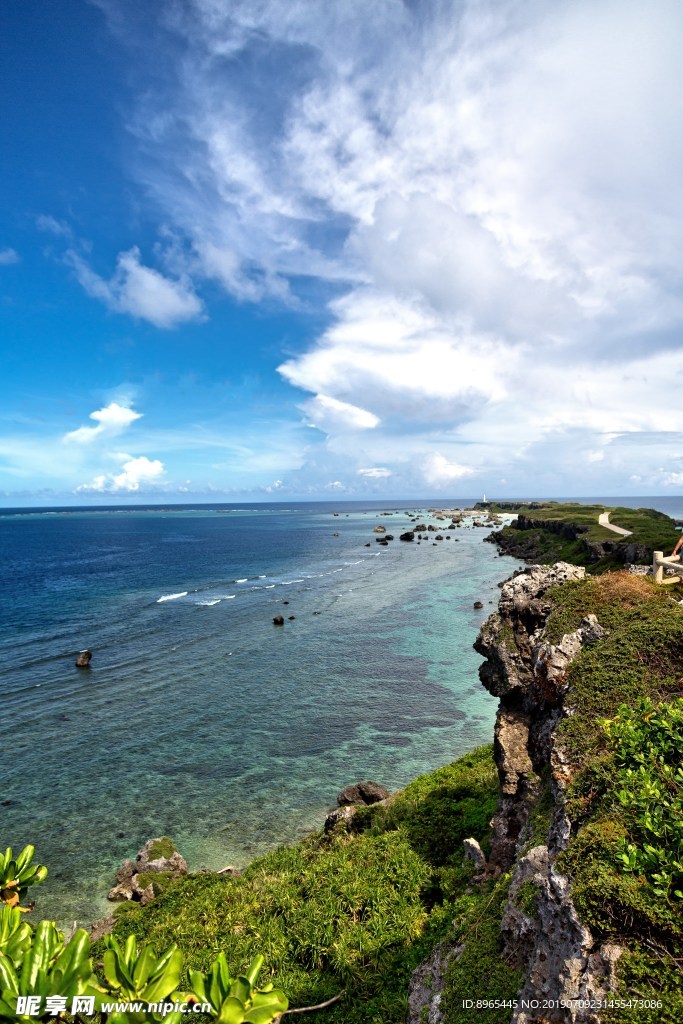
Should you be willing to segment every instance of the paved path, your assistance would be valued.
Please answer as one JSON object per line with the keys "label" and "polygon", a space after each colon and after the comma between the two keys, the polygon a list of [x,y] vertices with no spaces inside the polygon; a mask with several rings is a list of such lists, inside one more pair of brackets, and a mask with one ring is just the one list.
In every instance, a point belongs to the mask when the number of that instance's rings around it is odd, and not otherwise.
{"label": "paved path", "polygon": [[598,524],[622,536],[628,536],[632,534],[632,532],[620,527],[613,525],[609,522],[609,512],[605,512],[599,515],[598,520]]}

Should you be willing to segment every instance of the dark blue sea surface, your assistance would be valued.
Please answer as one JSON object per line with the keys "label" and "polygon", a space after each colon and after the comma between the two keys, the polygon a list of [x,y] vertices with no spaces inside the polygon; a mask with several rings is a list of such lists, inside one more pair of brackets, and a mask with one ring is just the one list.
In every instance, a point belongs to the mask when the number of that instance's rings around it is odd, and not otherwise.
{"label": "dark blue sea surface", "polygon": [[[496,703],[478,682],[479,656],[471,649],[478,627],[497,602],[499,582],[520,565],[483,541],[490,529],[464,525],[443,542],[401,543],[397,537],[410,525],[408,510],[426,509],[425,503],[171,507],[0,511],[0,698],[4,712],[0,755],[0,845],[36,844],[38,860],[51,868],[47,881],[34,891],[40,915],[86,923],[107,912],[106,894],[118,864],[154,835],[171,834],[193,869],[245,863],[256,855],[319,825],[342,785],[370,777],[393,789],[491,739]],[[682,499],[619,499],[607,503],[659,507],[675,517],[683,514]],[[87,646],[95,652],[90,670],[80,671],[73,666],[76,653]],[[376,544],[376,524],[383,524],[397,539],[386,548]],[[285,627],[272,625],[276,614],[285,615]]]}

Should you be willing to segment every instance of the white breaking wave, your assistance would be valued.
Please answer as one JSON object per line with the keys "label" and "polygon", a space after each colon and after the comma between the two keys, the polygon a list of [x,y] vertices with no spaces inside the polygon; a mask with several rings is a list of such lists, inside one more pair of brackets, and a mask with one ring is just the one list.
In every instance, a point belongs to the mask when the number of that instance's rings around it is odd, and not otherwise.
{"label": "white breaking wave", "polygon": [[175,600],[187,596],[188,591],[181,592],[167,595],[165,595],[159,598],[156,603],[162,603],[168,601]]}
{"label": "white breaking wave", "polygon": [[207,607],[215,605],[219,603],[221,599],[217,599],[213,600],[202,601],[198,602],[198,606],[205,606]]}
{"label": "white breaking wave", "polygon": [[243,583],[248,581],[248,578],[245,578],[241,579],[236,579],[235,583]]}

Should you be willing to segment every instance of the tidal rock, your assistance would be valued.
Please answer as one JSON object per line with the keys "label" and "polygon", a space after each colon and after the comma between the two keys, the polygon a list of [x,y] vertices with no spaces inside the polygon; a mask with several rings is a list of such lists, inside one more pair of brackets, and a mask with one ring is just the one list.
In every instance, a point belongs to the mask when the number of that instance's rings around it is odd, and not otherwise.
{"label": "tidal rock", "polygon": [[386,527],[378,524],[378,525],[373,528],[373,532],[378,533],[385,533],[386,531]]}
{"label": "tidal rock", "polygon": [[[163,836],[148,841],[136,856],[135,861],[125,859],[115,874],[116,885],[109,891],[107,898],[113,902],[121,902],[133,900],[143,903],[149,902],[162,887],[162,882],[187,874],[187,864],[169,837]],[[150,873],[159,875],[160,883],[155,885],[154,879],[149,878]]]}
{"label": "tidal rock", "polygon": [[411,542],[414,540],[415,535],[413,531],[406,531],[405,533],[401,534],[399,539],[402,541]]}
{"label": "tidal rock", "polygon": [[136,873],[152,871],[159,872],[170,872],[178,876],[187,874],[188,869],[186,861],[177,850],[172,840],[167,836],[162,836],[148,841],[138,853],[135,860],[135,869]]}
{"label": "tidal rock", "polygon": [[291,621],[295,620],[296,617],[294,615],[290,615],[289,617],[288,615],[288,620]]}
{"label": "tidal rock", "polygon": [[277,626],[283,626],[285,621],[283,616],[281,615],[277,615],[273,617],[273,624]]}
{"label": "tidal rock", "polygon": [[473,606],[475,609],[479,609],[483,608],[483,603],[478,600],[474,602]]}
{"label": "tidal rock", "polygon": [[362,804],[368,805],[373,804],[385,799],[389,796],[389,791],[384,787],[370,780],[366,780],[356,784],[345,787],[338,795],[337,802],[340,807]]}
{"label": "tidal rock", "polygon": [[76,667],[81,668],[88,668],[92,659],[92,652],[89,650],[84,650],[78,653],[75,663]]}

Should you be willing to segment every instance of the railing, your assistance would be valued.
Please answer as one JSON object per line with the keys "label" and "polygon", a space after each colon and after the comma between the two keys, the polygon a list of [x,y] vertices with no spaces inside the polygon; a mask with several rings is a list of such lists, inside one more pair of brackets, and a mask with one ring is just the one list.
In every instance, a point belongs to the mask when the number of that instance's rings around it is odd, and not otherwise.
{"label": "railing", "polygon": [[[683,564],[681,564],[679,555],[666,556],[660,551],[653,551],[653,557],[652,572],[656,583],[666,585],[678,583],[683,577]],[[665,576],[665,569],[673,570],[674,576]]]}

